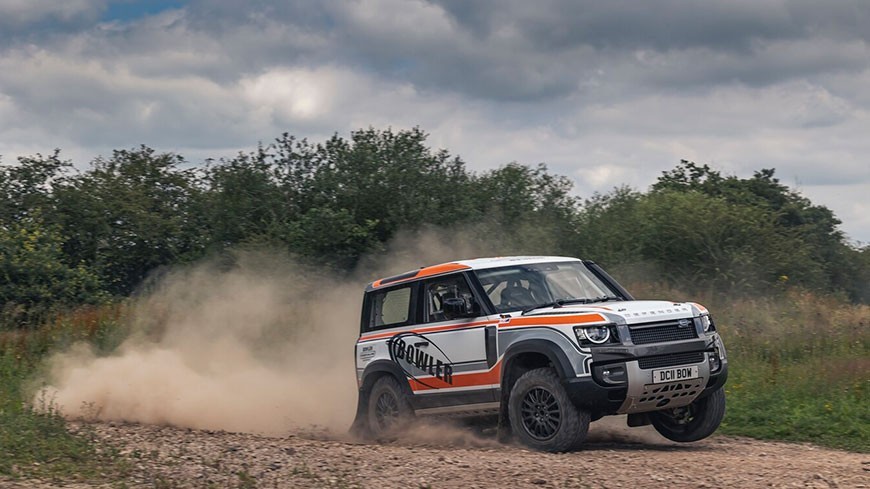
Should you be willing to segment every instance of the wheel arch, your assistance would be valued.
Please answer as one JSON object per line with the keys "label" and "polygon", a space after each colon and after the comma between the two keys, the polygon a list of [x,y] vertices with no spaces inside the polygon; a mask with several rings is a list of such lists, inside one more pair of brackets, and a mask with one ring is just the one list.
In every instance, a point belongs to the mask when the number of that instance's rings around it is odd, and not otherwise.
{"label": "wheel arch", "polygon": [[368,365],[364,370],[360,387],[360,392],[368,392],[377,380],[384,375],[391,375],[396,378],[406,395],[411,396],[412,392],[405,373],[395,362],[387,360],[378,360]]}
{"label": "wheel arch", "polygon": [[[510,346],[505,353],[503,360],[501,386],[503,390],[510,388],[522,372],[535,368],[549,366],[553,367],[561,380],[574,376],[574,370],[567,356],[559,345],[552,341],[544,339],[527,339]],[[517,375],[517,371],[522,371]]]}
{"label": "wheel arch", "polygon": [[516,343],[510,346],[505,353],[502,362],[499,427],[505,429],[509,429],[508,401],[510,397],[511,390],[516,380],[526,372],[533,369],[543,367],[553,367],[561,381],[569,376],[573,377],[574,370],[566,355],[559,345],[552,341],[544,339],[528,339]]}
{"label": "wheel arch", "polygon": [[371,390],[377,380],[385,376],[392,376],[397,380],[405,395],[411,400],[413,394],[407,381],[407,377],[400,367],[393,362],[388,360],[379,360],[369,364],[364,370],[361,383],[358,392],[358,400],[355,418],[351,428],[351,432],[357,434],[365,434],[367,430],[366,418],[368,410],[368,397]]}

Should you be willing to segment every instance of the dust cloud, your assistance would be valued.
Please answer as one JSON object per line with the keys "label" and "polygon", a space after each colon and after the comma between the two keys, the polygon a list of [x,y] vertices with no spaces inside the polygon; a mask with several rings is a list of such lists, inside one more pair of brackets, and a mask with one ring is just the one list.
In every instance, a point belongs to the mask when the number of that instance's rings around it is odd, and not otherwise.
{"label": "dust cloud", "polygon": [[300,428],[318,426],[335,433],[345,431],[353,421],[357,399],[353,347],[358,334],[360,309],[364,284],[379,277],[449,260],[479,256],[500,252],[471,233],[448,233],[430,229],[396,238],[384,253],[363,259],[358,270],[349,276],[331,277],[322,271],[298,265],[285,255],[276,252],[250,251],[175,269],[150,285],[147,292],[132,300],[131,334],[113,354],[99,356],[85,343],[52,356],[47,363],[48,381],[35,398],[46,399],[67,417],[108,421],[125,421],[203,429],[279,434]]}
{"label": "dust cloud", "polygon": [[470,426],[465,426],[457,420],[422,419],[414,423],[413,427],[399,433],[395,441],[400,444],[415,446],[464,448],[495,448],[505,446],[497,438],[496,428],[494,427],[495,421],[490,424],[494,426],[487,431],[481,431]]}
{"label": "dust cloud", "polygon": [[311,424],[337,428],[351,423],[356,400],[352,347],[357,336],[362,288],[356,283],[333,280],[292,263],[287,257],[265,252],[236,253],[231,264],[213,261],[170,272],[151,287],[150,292],[135,300],[130,320],[133,333],[112,355],[98,357],[83,343],[49,359],[50,386],[38,395],[50,400],[68,417],[164,424],[194,428],[273,433]]}

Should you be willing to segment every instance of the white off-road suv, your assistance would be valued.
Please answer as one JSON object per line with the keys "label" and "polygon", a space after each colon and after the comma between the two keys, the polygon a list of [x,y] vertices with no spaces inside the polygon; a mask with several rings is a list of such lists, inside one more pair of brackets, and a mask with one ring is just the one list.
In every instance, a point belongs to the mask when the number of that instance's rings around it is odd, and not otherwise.
{"label": "white off-road suv", "polygon": [[666,438],[684,443],[705,438],[717,430],[725,411],[724,385],[727,375],[727,360],[723,343],[706,308],[693,302],[637,301],[599,266],[589,261],[563,257],[506,257],[454,261],[374,281],[365,290],[359,337],[355,350],[359,398],[355,429],[379,437],[418,415],[498,415],[499,425],[528,446],[547,451],[564,451],[578,446],[585,438],[590,422],[607,415],[628,414],[628,426],[652,425]]}

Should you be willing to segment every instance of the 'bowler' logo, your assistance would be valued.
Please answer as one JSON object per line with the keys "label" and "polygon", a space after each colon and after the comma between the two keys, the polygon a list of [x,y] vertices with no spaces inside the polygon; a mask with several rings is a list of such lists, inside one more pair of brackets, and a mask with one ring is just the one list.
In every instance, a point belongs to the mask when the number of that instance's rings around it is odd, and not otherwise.
{"label": "'bowler' logo", "polygon": [[434,388],[438,387],[427,383],[423,380],[418,379],[417,375],[430,375],[452,386],[453,380],[453,365],[445,352],[430,339],[417,333],[408,332],[398,334],[387,341],[391,360],[398,364],[408,377],[427,387]]}

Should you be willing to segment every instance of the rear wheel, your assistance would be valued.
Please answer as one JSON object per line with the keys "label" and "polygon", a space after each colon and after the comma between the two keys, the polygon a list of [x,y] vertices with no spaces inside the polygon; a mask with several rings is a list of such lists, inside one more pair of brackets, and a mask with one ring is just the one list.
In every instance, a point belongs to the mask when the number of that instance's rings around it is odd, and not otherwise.
{"label": "rear wheel", "polygon": [[585,438],[588,431],[590,417],[588,412],[577,408],[570,400],[555,371],[551,368],[539,368],[527,372],[520,377],[512,387],[508,405],[509,416],[512,430],[520,441],[529,447],[544,451],[557,452],[569,450],[580,445]]}
{"label": "rear wheel", "polygon": [[698,399],[686,406],[659,411],[650,412],[649,417],[654,428],[663,436],[673,441],[682,442],[698,441],[711,435],[718,428],[725,414],[725,399],[724,388],[719,388],[704,398]]}
{"label": "rear wheel", "polygon": [[401,430],[414,413],[400,385],[394,377],[388,375],[380,378],[375,382],[369,394],[367,415],[369,431],[376,438],[387,438]]}

